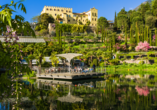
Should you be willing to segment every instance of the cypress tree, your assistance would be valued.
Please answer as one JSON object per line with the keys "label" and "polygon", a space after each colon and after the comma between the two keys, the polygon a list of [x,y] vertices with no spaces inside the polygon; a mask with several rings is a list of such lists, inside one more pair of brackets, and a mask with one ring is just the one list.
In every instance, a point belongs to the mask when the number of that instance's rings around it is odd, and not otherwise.
{"label": "cypress tree", "polygon": [[149,42],[150,46],[152,46],[152,42],[151,39],[152,41],[151,36],[151,28],[149,31]]}
{"label": "cypress tree", "polygon": [[117,20],[116,13],[115,11],[115,15],[114,24],[114,30],[117,31]]}
{"label": "cypress tree", "polygon": [[138,32],[137,21],[136,24],[136,42],[138,45],[139,41],[139,37]]}
{"label": "cypress tree", "polygon": [[133,43],[132,40],[132,25],[130,28],[130,42]]}
{"label": "cypress tree", "polygon": [[148,36],[149,32],[148,25],[147,27],[147,43],[148,41]]}
{"label": "cypress tree", "polygon": [[145,25],[144,32],[144,41],[147,41],[147,29]]}
{"label": "cypress tree", "polygon": [[142,42],[144,42],[144,27],[142,27]]}
{"label": "cypress tree", "polygon": [[[113,43],[112,48],[115,44],[115,35],[117,34],[113,33],[112,36]],[[115,49],[114,47],[114,51],[115,53]]]}
{"label": "cypress tree", "polygon": [[125,25],[125,44],[127,47],[127,27]]}
{"label": "cypress tree", "polygon": [[105,28],[103,34],[104,32],[104,37],[103,35],[104,39],[104,46],[105,44],[106,34],[106,30]]}
{"label": "cypress tree", "polygon": [[157,28],[155,28],[155,44],[157,47]]}
{"label": "cypress tree", "polygon": [[103,26],[101,31],[102,33],[102,38],[101,36],[102,40],[102,44],[103,43],[103,39],[104,33],[104,29]]}

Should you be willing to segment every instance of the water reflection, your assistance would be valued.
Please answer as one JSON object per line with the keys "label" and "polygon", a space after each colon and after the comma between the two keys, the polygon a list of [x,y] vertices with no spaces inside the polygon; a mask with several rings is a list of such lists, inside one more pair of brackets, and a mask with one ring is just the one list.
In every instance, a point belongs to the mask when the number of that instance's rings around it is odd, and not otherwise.
{"label": "water reflection", "polygon": [[[19,83],[14,83],[15,87],[18,85],[22,84],[22,87],[21,94],[17,100],[17,95],[11,95],[7,97],[2,97],[2,95],[1,94],[0,106],[0,110],[7,110],[19,109],[27,110],[25,109],[32,110],[76,110],[94,110],[92,109],[99,110],[109,110],[107,109],[116,110],[136,110],[148,110],[153,110],[157,109],[157,93],[156,86],[150,86],[146,85],[149,80],[145,80],[145,84],[144,82],[142,85],[143,79],[134,79],[130,80],[123,78],[118,77],[106,76],[107,80],[101,79],[84,80],[66,81],[41,79],[25,81],[21,80],[17,82]],[[10,88],[3,90],[9,92]]]}

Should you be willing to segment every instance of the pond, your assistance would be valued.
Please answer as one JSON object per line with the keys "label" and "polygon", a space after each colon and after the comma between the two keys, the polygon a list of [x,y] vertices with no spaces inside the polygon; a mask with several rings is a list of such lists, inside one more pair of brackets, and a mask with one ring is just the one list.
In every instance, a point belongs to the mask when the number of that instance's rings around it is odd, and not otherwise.
{"label": "pond", "polygon": [[152,77],[150,76],[146,78],[143,77],[139,78],[135,78],[118,75],[106,75],[105,78],[98,78],[79,80],[72,81],[43,79],[35,79],[21,80],[10,82],[11,86],[7,86],[0,90],[1,95],[0,98],[0,110],[10,110],[14,109],[23,110],[27,109],[28,110],[110,110],[148,110],[153,110],[157,109],[157,84],[156,77]]}

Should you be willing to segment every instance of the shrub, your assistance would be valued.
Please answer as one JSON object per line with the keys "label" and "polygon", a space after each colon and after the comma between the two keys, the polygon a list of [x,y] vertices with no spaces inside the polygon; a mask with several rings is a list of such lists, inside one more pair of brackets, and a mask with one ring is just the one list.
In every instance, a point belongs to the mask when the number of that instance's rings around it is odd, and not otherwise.
{"label": "shrub", "polygon": [[140,61],[139,64],[143,65],[144,63],[144,61]]}
{"label": "shrub", "polygon": [[40,29],[40,34],[43,35],[44,35],[48,34],[48,30],[46,29],[42,29],[41,31]]}
{"label": "shrub", "polygon": [[80,45],[80,47],[82,50],[85,46],[84,45]]}
{"label": "shrub", "polygon": [[121,58],[121,61],[124,61],[125,59],[126,58]]}
{"label": "shrub", "polygon": [[98,42],[98,38],[95,37],[91,40],[95,43]]}
{"label": "shrub", "polygon": [[138,43],[138,44],[135,48],[136,51],[148,51],[149,47],[150,49],[149,42],[148,44],[146,40],[143,44],[142,42]]}
{"label": "shrub", "polygon": [[96,44],[96,47],[100,48],[102,45],[103,44]]}
{"label": "shrub", "polygon": [[86,43],[89,39],[88,37],[84,37],[83,39]]}
{"label": "shrub", "polygon": [[119,60],[117,59],[116,59],[109,60],[110,64],[113,65],[118,65],[119,64]]}
{"label": "shrub", "polygon": [[87,48],[89,48],[89,49],[93,47],[93,44],[89,44],[88,43]]}

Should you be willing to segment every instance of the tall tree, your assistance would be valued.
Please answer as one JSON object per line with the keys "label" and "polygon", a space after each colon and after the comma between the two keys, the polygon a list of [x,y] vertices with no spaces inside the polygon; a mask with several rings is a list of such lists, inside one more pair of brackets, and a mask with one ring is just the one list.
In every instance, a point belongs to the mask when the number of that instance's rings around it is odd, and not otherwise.
{"label": "tall tree", "polygon": [[114,29],[116,32],[117,28],[117,20],[116,13],[115,11],[115,15],[114,24]]}
{"label": "tall tree", "polygon": [[118,13],[117,19],[118,27],[120,27],[120,28],[122,32],[122,34],[125,28],[126,24],[128,24],[128,18],[127,13],[124,8]]}
{"label": "tall tree", "polygon": [[98,20],[98,26],[101,30],[104,29],[109,26],[109,24],[106,18],[104,17],[100,17]]}

